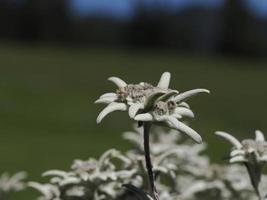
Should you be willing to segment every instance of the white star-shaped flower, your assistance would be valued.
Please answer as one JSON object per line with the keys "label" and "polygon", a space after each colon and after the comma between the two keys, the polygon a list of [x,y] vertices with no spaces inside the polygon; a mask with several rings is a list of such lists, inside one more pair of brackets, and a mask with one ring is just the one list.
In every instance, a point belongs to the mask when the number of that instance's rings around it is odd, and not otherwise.
{"label": "white star-shaped flower", "polygon": [[195,142],[200,143],[202,142],[202,139],[200,135],[194,130],[182,122],[180,120],[184,118],[185,117],[193,118],[194,117],[194,113],[193,112],[190,108],[187,103],[183,101],[190,97],[191,97],[199,93],[209,93],[209,91],[205,89],[197,89],[193,90],[187,91],[186,92],[179,94],[175,96],[171,96],[168,98],[161,98],[156,102],[154,106],[149,112],[136,115],[135,120],[140,121],[144,121],[148,122],[150,121],[154,123],[162,124],[163,126],[167,126],[171,128],[173,128],[186,134],[194,140]]}
{"label": "white star-shaped flower", "polygon": [[110,77],[108,80],[116,84],[118,88],[115,93],[106,93],[101,95],[99,99],[94,102],[97,103],[101,103],[108,104],[106,108],[98,115],[97,119],[97,123],[101,122],[105,116],[114,111],[124,111],[128,110],[130,118],[133,118],[137,114],[139,110],[149,109],[153,104],[157,98],[164,95],[177,94],[177,91],[171,91],[168,89],[170,80],[170,73],[168,72],[163,73],[157,86],[157,88],[148,83],[142,82],[138,84],[126,84],[124,81],[117,77]]}
{"label": "white star-shaped flower", "polygon": [[156,123],[173,128],[185,133],[198,143],[202,142],[201,136],[198,133],[188,126],[180,121],[184,117],[189,117],[193,118],[194,114],[187,103],[183,102],[188,98],[200,93],[209,93],[209,91],[205,89],[197,89],[184,92],[179,94],[177,90],[173,90],[169,89],[171,74],[164,71],[156,87],[150,84],[142,82],[138,84],[127,84],[122,80],[116,77],[109,78],[109,80],[115,83],[118,87],[117,93],[107,93],[101,96],[95,103],[104,103],[109,105],[100,112],[97,118],[97,123],[100,123],[105,116],[114,111],[120,110],[123,111],[128,111],[130,117],[139,122],[149,122]]}
{"label": "white star-shaped flower", "polygon": [[6,193],[8,193],[14,191],[20,191],[24,189],[25,187],[24,179],[28,176],[27,175],[25,172],[19,172],[13,175],[12,176],[7,173],[2,174],[0,177],[0,198],[1,196],[1,192]]}
{"label": "white star-shaped flower", "polygon": [[240,142],[234,137],[231,135],[227,133],[219,131],[215,133],[217,135],[222,137],[228,141],[233,145],[233,148],[230,154],[230,163],[243,163],[246,167],[251,180],[252,185],[254,188],[258,196],[261,197],[261,195],[259,189],[259,185],[261,181],[262,174],[262,170],[264,165],[267,161],[267,143],[263,134],[261,131],[257,130],[254,135],[256,135],[255,140],[251,139],[246,139]]}
{"label": "white star-shaped flower", "polygon": [[42,184],[35,182],[30,182],[28,185],[33,188],[40,192],[43,196],[39,199],[52,200],[52,199],[55,200],[61,200],[60,196],[60,192],[58,187],[52,184]]}
{"label": "white star-shaped flower", "polygon": [[264,136],[262,132],[256,129],[255,134],[255,140],[251,139],[246,139],[239,142],[236,138],[229,134],[225,132],[217,131],[215,134],[222,137],[228,141],[232,144],[234,148],[232,150],[230,154],[230,163],[243,162],[256,162],[260,163],[263,162],[267,162],[267,143]]}

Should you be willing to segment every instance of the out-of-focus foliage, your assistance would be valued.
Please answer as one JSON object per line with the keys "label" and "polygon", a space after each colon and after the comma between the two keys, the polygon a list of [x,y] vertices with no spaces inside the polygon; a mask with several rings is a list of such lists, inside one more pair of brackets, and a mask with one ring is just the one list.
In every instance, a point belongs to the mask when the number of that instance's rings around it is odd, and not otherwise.
{"label": "out-of-focus foliage", "polygon": [[257,130],[255,132],[255,139],[245,139],[240,142],[233,136],[227,133],[219,131],[215,133],[231,143],[233,146],[232,150],[230,154],[230,158],[229,162],[232,163],[239,163],[244,164],[250,177],[251,181],[251,183],[260,199],[264,198],[266,195],[266,187],[263,191],[260,187],[262,185],[261,182],[261,178],[263,170],[264,167],[267,161],[267,142],[265,141],[265,137],[263,133],[261,131]]}
{"label": "out-of-focus foliage", "polygon": [[24,189],[25,189],[26,184],[25,180],[26,176],[27,176],[25,172],[20,172],[13,175],[9,175],[8,173],[3,173],[0,177],[0,199],[3,200],[7,200],[11,193],[18,192]]}
{"label": "out-of-focus foliage", "polygon": [[[180,133],[176,131],[167,132],[162,129],[156,128],[151,135],[151,153],[154,166],[154,171],[156,175],[156,182],[161,200],[179,200],[177,199],[190,200],[214,199],[229,200],[235,199],[244,200],[249,200],[258,199],[255,195],[245,168],[239,165],[231,166],[223,166],[211,163],[209,159],[203,152],[206,148],[206,144],[193,144],[189,141],[185,141],[180,137]],[[111,149],[104,153],[98,160],[91,158],[85,161],[79,160],[74,161],[70,171],[49,170],[42,175],[50,177],[49,183],[42,184],[31,181],[30,186],[38,190],[42,193],[40,200],[67,200],[91,199],[100,200],[123,199],[137,199],[134,195],[123,187],[124,184],[131,184],[146,191],[148,186],[142,145],[142,132],[138,128],[133,132],[127,132],[123,134],[123,138],[131,142],[134,148],[124,153]],[[262,182],[263,190],[266,191],[267,176],[263,175]]]}

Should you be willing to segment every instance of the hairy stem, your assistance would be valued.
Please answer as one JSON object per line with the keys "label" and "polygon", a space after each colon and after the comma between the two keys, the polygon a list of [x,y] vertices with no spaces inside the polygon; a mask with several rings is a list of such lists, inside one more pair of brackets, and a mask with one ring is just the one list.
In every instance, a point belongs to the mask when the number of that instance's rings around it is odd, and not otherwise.
{"label": "hairy stem", "polygon": [[150,155],[150,142],[149,144],[150,135],[149,137],[150,133],[151,123],[144,122],[143,126],[144,130],[144,149],[146,165],[149,181],[151,193],[152,193],[153,197],[155,200],[159,200],[158,193],[154,183],[154,177],[153,168]]}
{"label": "hairy stem", "polygon": [[[259,199],[260,200],[262,199],[261,196],[259,189],[259,185],[261,180],[262,168],[262,166],[260,164],[259,165],[255,159],[252,165],[252,163],[244,163],[247,169],[251,182],[252,185]],[[255,158],[254,156],[253,158]]]}

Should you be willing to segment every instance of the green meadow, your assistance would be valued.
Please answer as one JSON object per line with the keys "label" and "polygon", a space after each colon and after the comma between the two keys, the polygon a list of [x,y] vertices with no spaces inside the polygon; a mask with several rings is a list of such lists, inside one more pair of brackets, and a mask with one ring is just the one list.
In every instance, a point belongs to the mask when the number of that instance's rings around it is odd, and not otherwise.
{"label": "green meadow", "polygon": [[[224,163],[223,157],[227,155],[229,146],[222,140],[214,136],[214,131],[223,130],[233,134],[239,138],[254,137],[254,129],[260,129],[267,134],[267,64],[261,61],[218,57],[206,57],[192,56],[170,51],[130,50],[102,48],[87,48],[74,49],[70,48],[9,45],[0,45],[0,173],[7,171],[13,173],[17,171],[24,170],[28,172],[28,180],[41,181],[41,173],[49,169],[68,169],[74,159],[86,159],[90,157],[97,157],[105,150],[112,148],[123,150],[129,148],[129,144],[120,138],[123,131],[131,130],[132,122],[125,113],[113,113],[103,120],[101,124],[97,125],[95,120],[104,105],[95,105],[94,102],[101,94],[115,89],[113,83],[107,81],[108,76],[117,76],[129,83],[144,81],[156,84],[162,72],[169,70],[172,74],[171,87],[180,91],[198,88],[206,88],[212,91],[210,95],[202,94],[188,101],[196,115],[195,119],[191,121],[191,126],[203,136],[203,140],[208,143],[208,153],[214,161]],[[27,200],[34,199],[38,193],[30,189],[17,195],[10,200]]]}

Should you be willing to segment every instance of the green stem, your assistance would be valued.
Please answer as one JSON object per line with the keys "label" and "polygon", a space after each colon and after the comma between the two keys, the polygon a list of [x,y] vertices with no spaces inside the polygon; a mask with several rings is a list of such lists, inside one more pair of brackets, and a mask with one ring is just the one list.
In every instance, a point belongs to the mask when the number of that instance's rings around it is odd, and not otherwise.
{"label": "green stem", "polygon": [[153,170],[153,168],[150,155],[150,146],[149,142],[150,136],[151,123],[144,122],[143,126],[144,130],[144,150],[146,165],[149,181],[151,193],[153,194],[153,198],[156,200],[159,200],[158,193],[154,183],[155,181]]}
{"label": "green stem", "polygon": [[258,196],[259,200],[262,200],[261,195],[259,189],[259,185],[261,178],[261,174],[262,170],[260,165],[256,164],[256,161],[254,164],[248,163],[244,163],[248,172],[250,179],[252,185],[254,189],[257,196]]}

